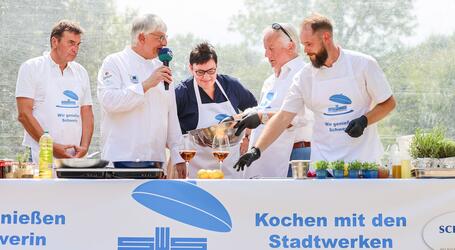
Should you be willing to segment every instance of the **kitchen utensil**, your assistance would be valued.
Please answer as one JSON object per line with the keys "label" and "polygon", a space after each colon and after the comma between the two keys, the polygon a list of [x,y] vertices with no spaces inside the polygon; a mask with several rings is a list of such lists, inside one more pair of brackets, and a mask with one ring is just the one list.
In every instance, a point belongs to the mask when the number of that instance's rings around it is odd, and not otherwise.
{"label": "kitchen utensil", "polygon": [[235,121],[228,121],[205,128],[202,128],[189,131],[187,132],[194,136],[195,143],[202,146],[212,147],[212,143],[215,135],[222,136],[227,135],[231,146],[234,146],[241,142],[243,138],[245,132],[243,131],[240,136],[234,136],[237,129],[233,128],[236,123]]}
{"label": "kitchen utensil", "polygon": [[54,163],[56,168],[102,168],[106,166],[110,162],[106,160],[97,159],[77,158],[69,158],[67,159],[55,159]]}

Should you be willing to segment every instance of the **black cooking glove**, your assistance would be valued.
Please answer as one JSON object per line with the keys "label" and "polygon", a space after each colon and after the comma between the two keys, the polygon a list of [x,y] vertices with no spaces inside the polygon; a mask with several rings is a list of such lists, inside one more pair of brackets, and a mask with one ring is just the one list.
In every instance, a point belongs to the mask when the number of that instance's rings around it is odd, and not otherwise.
{"label": "black cooking glove", "polygon": [[242,133],[244,129],[248,128],[250,129],[254,129],[258,127],[261,123],[261,121],[257,112],[251,112],[242,117],[242,119],[236,124],[235,124],[234,128],[237,128],[237,131],[235,133],[236,136],[238,136]]}
{"label": "black cooking glove", "polygon": [[346,133],[350,136],[356,138],[360,137],[363,133],[365,128],[367,127],[368,123],[367,117],[364,115],[363,115],[360,117],[355,119],[350,121],[350,122],[345,130]]}
{"label": "black cooking glove", "polygon": [[252,147],[248,152],[241,156],[233,168],[237,170],[238,171],[243,171],[245,166],[245,164],[248,168],[250,166],[252,162],[260,158],[261,154],[260,149],[255,147]]}

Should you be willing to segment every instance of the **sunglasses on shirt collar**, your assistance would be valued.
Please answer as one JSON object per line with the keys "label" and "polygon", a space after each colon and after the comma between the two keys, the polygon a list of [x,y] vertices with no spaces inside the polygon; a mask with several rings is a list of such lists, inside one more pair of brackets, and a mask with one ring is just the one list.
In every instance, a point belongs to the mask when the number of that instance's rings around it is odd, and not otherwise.
{"label": "sunglasses on shirt collar", "polygon": [[272,29],[276,30],[280,30],[283,31],[284,34],[289,38],[292,43],[293,41],[291,37],[287,31],[278,23],[273,23],[272,25]]}

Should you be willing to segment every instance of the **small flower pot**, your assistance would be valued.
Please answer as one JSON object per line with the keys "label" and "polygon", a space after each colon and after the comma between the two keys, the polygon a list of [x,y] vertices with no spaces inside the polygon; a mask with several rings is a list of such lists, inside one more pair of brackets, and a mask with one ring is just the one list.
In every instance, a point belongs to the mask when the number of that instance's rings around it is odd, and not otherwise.
{"label": "small flower pot", "polygon": [[316,170],[316,177],[319,179],[325,179],[327,176],[327,170],[323,169],[325,170]]}
{"label": "small flower pot", "polygon": [[348,173],[349,178],[358,178],[359,176],[359,170],[349,170],[349,175]]}
{"label": "small flower pot", "polygon": [[333,174],[335,178],[344,178],[344,170],[333,170]]}
{"label": "small flower pot", "polygon": [[363,174],[363,177],[369,179],[378,178],[378,170],[362,170]]}

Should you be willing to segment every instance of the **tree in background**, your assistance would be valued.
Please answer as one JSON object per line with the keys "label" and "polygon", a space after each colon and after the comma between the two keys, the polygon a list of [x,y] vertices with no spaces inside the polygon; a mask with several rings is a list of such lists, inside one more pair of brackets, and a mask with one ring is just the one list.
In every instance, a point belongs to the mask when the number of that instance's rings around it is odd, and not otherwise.
{"label": "tree in background", "polygon": [[455,95],[453,89],[455,89],[455,50],[455,34],[449,37],[439,36],[430,37],[427,41],[415,47],[404,50],[398,53],[392,54],[385,59],[387,65],[386,69],[386,73],[396,94],[396,98],[398,103],[397,109],[384,124],[384,128],[393,128],[393,131],[386,132],[400,135],[413,134],[416,128],[430,129],[438,125],[447,128],[446,135],[453,137],[455,136],[455,117],[452,115],[455,111]]}
{"label": "tree in background", "polygon": [[245,10],[233,17],[231,21],[230,29],[243,35],[247,43],[251,46],[262,46],[262,32],[265,27],[275,22],[286,22],[291,23],[298,27],[302,20],[313,12],[317,12],[328,16],[335,22],[334,32],[335,38],[344,48],[356,50],[379,57],[402,47],[401,39],[412,34],[415,24],[413,10],[414,0],[363,1],[359,0],[302,0],[298,1],[288,0],[244,0]]}

